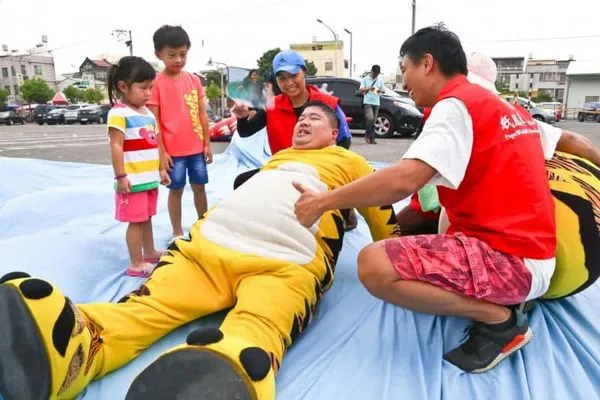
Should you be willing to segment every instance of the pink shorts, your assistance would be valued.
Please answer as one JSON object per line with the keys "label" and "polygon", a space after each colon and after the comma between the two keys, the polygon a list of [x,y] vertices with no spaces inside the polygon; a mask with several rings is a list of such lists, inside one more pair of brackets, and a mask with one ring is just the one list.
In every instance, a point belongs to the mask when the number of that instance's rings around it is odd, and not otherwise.
{"label": "pink shorts", "polygon": [[125,194],[115,193],[115,203],[116,209],[115,216],[116,220],[123,222],[144,222],[149,220],[152,216],[156,215],[158,195],[158,189],[154,189],[146,191]]}
{"label": "pink shorts", "polygon": [[458,233],[450,235],[416,235],[385,240],[383,244],[389,259],[402,280],[417,280],[427,282],[451,292],[497,304],[512,305],[524,302],[530,292],[532,277],[522,258],[498,252],[482,241]]}

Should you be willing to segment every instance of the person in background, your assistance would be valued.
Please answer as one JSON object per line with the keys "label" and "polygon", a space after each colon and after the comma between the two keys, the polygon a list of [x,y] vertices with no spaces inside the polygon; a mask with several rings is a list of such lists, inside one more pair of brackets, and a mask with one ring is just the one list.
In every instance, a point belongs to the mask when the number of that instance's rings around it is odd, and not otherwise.
{"label": "person in background", "polygon": [[358,92],[363,95],[363,103],[365,114],[365,122],[366,126],[365,135],[365,142],[371,144],[376,144],[375,137],[375,125],[380,105],[380,94],[384,93],[384,85],[383,80],[379,77],[381,70],[379,65],[373,65],[369,74],[363,78]]}

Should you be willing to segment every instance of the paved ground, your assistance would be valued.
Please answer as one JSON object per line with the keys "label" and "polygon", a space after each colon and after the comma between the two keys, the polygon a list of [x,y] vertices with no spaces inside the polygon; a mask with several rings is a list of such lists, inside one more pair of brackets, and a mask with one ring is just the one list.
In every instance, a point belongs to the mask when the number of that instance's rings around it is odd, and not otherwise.
{"label": "paved ground", "polygon": [[[89,163],[110,164],[110,156],[107,137],[104,125],[74,125],[40,126],[36,124],[22,125],[0,127],[0,157],[38,158],[52,160]],[[356,135],[351,149],[373,161],[392,162],[398,160],[408,148],[412,142],[412,138],[398,138],[378,140],[378,145],[365,145],[362,135]],[[583,122],[569,121],[557,123],[557,126],[578,132],[586,136],[596,145],[600,148],[600,124],[593,122]],[[228,143],[213,143],[213,149],[215,153],[221,152],[227,147]]]}

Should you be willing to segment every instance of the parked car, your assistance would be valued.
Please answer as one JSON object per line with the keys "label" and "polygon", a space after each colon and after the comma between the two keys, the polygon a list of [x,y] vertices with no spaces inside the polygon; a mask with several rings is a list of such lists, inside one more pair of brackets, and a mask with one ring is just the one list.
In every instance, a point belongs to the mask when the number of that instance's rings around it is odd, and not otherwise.
{"label": "parked car", "polygon": [[0,114],[0,124],[13,125],[16,123],[19,123],[23,125],[25,124],[25,120],[23,116],[18,115],[14,110],[10,110],[8,111],[1,111]]}
{"label": "parked car", "polygon": [[65,123],[68,124],[73,124],[78,121],[79,110],[89,105],[87,104],[73,104],[75,105],[71,105],[67,106],[67,109],[64,115]]}
{"label": "parked car", "polygon": [[47,113],[44,118],[44,122],[48,124],[48,125],[65,124],[64,115],[67,110],[66,108],[56,108]]}
{"label": "parked car", "polygon": [[61,106],[50,105],[46,104],[40,104],[35,108],[34,113],[34,121],[38,123],[39,125],[43,125],[44,124],[46,115],[53,109],[61,107]]}
{"label": "parked car", "polygon": [[[380,98],[380,106],[375,125],[375,133],[377,137],[384,138],[392,137],[396,133],[403,135],[412,135],[419,129],[422,123],[423,115],[413,104],[409,104],[405,101],[413,99],[405,98],[386,87],[385,92]],[[321,77],[309,77],[305,79],[308,84],[315,85],[340,98],[341,107],[346,115],[350,120],[349,124],[351,129],[365,129],[365,123],[363,100],[363,95],[359,94],[360,81],[353,78]]]}
{"label": "parked car", "polygon": [[600,102],[589,102],[584,104],[578,112],[578,121],[583,122],[589,119],[591,119],[597,122],[600,122]]}
{"label": "parked car", "polygon": [[[533,118],[542,122],[551,123],[557,122],[557,118],[555,112],[552,110],[545,109],[540,107],[534,102],[526,98],[522,97],[518,97],[518,104],[525,108]],[[507,95],[504,96],[505,100],[511,103],[514,103],[514,96]]]}
{"label": "parked car", "polygon": [[90,123],[96,122],[100,124],[104,124],[107,120],[108,113],[111,107],[110,105],[92,105],[81,108],[78,112],[78,120],[82,125]]}
{"label": "parked car", "polygon": [[564,119],[563,114],[564,114],[563,109],[564,108],[562,103],[558,102],[540,102],[542,103],[537,103],[538,106],[543,109],[552,110],[555,114],[558,122],[562,119]]}

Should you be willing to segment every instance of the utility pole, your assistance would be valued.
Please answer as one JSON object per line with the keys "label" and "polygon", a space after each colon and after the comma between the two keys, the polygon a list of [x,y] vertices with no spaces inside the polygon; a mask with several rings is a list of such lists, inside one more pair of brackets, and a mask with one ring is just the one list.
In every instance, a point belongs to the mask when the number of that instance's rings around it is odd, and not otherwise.
{"label": "utility pole", "polygon": [[415,32],[416,11],[416,0],[412,0],[412,34],[416,33]]}
{"label": "utility pole", "polygon": [[353,36],[352,32],[345,28],[344,27],[344,31],[348,33],[350,36],[350,60],[349,76],[352,77],[353,75],[353,56],[352,58],[353,52]]}
{"label": "utility pole", "polygon": [[118,30],[113,30],[111,34],[114,35],[116,34],[118,40],[121,40],[123,35],[127,35],[128,33],[129,38],[130,39],[125,41],[126,46],[129,47],[131,57],[132,55],[133,57],[133,47],[132,36],[132,32],[131,30],[117,29]]}

